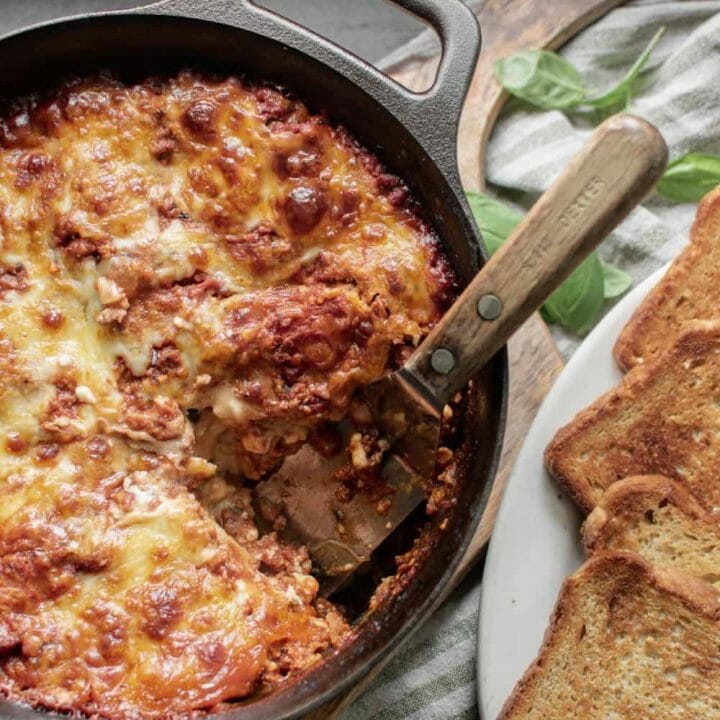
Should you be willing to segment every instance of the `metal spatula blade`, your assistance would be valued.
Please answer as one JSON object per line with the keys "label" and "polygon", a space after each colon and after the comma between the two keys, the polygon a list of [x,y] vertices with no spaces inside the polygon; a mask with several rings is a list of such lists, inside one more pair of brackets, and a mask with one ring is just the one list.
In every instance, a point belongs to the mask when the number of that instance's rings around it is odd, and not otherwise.
{"label": "metal spatula blade", "polygon": [[356,570],[367,563],[376,549],[426,497],[428,485],[399,455],[390,453],[385,457],[380,470],[382,481],[382,495],[358,492],[349,500],[343,500],[338,493],[341,484],[337,472],[352,462],[345,448],[333,456],[327,458],[308,444],[295,454],[286,458],[279,470],[269,478],[257,484],[255,500],[259,516],[280,514],[286,524],[280,532],[284,540],[307,546],[314,563],[321,570],[322,594],[328,595],[340,588]]}
{"label": "metal spatula blade", "polygon": [[437,453],[441,432],[443,404],[438,403],[437,399],[414,381],[412,375],[407,375],[400,369],[365,387],[362,392],[363,400],[368,406],[378,427],[390,443],[394,451],[402,456],[410,467],[429,482],[434,478]]}
{"label": "metal spatula blade", "polygon": [[667,147],[657,130],[644,120],[630,115],[616,115],[598,127],[580,152],[471,283],[401,369],[366,387],[362,393],[380,430],[390,442],[394,453],[387,455],[380,474],[392,491],[389,507],[379,514],[377,504],[360,493],[347,503],[337,499],[337,467],[348,459],[346,455],[331,462],[307,447],[286,460],[280,471],[259,485],[258,493],[282,505],[289,537],[308,546],[320,570],[332,579],[328,592],[369,559],[372,553],[424,498],[434,476],[443,407],[502,348],[513,333],[650,191],[667,165]]}

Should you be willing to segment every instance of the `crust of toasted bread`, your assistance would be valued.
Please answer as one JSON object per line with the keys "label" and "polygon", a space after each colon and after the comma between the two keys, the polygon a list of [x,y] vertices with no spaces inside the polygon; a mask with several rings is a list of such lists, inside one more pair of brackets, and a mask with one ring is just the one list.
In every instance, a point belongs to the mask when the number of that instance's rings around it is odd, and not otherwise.
{"label": "crust of toasted bread", "polygon": [[[671,505],[691,521],[704,519],[708,514],[705,508],[689,493],[685,487],[676,481],[660,475],[631,476],[614,483],[604,492],[595,508],[586,519],[581,530],[584,547],[588,554],[605,549],[622,549],[639,552],[635,549],[619,546],[624,540],[618,536],[625,531],[628,524],[634,524],[643,518],[657,525],[655,514],[658,510]],[[653,518],[648,517],[648,513],[653,513]]]}
{"label": "crust of toasted bread", "polygon": [[672,345],[651,362],[638,366],[628,373],[618,386],[599,398],[558,432],[544,452],[547,470],[586,514],[592,510],[605,490],[617,480],[636,475],[658,474],[678,480],[709,510],[720,506],[720,452],[715,439],[720,436],[720,321],[698,321],[689,324]]}
{"label": "crust of toasted bread", "polygon": [[622,370],[628,370],[637,365],[649,361],[668,346],[686,321],[720,318],[720,186],[707,195],[700,203],[690,236],[690,242],[674,261],[661,281],[649,294],[637,309],[620,334],[613,349],[615,358]]}
{"label": "crust of toasted bread", "polygon": [[661,720],[717,717],[720,697],[720,594],[710,585],[667,569],[655,568],[634,553],[603,551],[592,557],[564,583],[538,656],[520,680],[500,713],[498,720],[556,720],[567,718],[602,720],[609,718],[651,718]]}
{"label": "crust of toasted bread", "polygon": [[636,553],[652,564],[673,569],[711,583],[720,583],[720,526],[717,515],[709,512],[677,481],[661,476],[637,476],[618,481],[609,487],[583,525],[582,538],[586,553],[590,555],[605,550],[622,550]]}

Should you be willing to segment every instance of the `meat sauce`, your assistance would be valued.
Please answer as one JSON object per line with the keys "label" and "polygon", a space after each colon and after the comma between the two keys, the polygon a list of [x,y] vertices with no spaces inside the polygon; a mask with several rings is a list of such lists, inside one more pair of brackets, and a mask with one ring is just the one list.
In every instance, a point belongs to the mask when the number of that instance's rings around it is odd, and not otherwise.
{"label": "meat sauce", "polygon": [[173,718],[274,688],[341,645],[350,627],[341,610],[319,596],[308,552],[258,530],[252,498],[254,484],[307,442],[337,453],[336,423],[357,407],[355,391],[397,365],[425,336],[455,295],[454,279],[431,231],[422,222],[405,187],[343,130],[274,87],[186,72],[131,85],[103,76],[69,82],[50,95],[19,100],[0,119],[0,621],[0,689],[6,696],[50,708],[113,718]]}

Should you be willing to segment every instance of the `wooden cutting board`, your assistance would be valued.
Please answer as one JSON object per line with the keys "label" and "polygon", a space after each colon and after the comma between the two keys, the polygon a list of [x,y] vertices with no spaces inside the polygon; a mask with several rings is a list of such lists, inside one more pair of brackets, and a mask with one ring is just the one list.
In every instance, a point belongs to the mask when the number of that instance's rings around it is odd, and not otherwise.
{"label": "wooden cutting board", "polygon": [[[482,190],[484,186],[485,152],[487,141],[506,97],[493,76],[494,61],[522,49],[556,48],[623,0],[486,0],[478,14],[483,40],[481,54],[466,101],[460,125],[458,149],[459,165],[464,186],[469,190]],[[480,556],[490,536],[504,487],[522,443],[541,403],[563,367],[563,361],[549,331],[539,315],[534,314],[509,342],[510,378],[508,418],[501,462],[486,510],[474,537],[447,591],[453,590]],[[407,63],[393,70],[392,76],[413,90],[424,90],[432,84],[439,58]],[[304,720],[338,720],[349,705],[380,672],[389,656],[349,692],[307,716]]]}

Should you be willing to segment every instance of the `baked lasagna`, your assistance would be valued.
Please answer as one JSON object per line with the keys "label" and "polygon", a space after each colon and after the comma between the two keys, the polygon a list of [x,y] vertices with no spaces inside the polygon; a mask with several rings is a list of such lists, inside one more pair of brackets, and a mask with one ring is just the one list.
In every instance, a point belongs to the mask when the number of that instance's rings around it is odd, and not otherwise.
{"label": "baked lasagna", "polygon": [[131,85],[104,75],[67,83],[51,94],[16,101],[0,120],[0,689],[7,697],[39,706],[111,718],[174,717],[251,696],[309,667],[342,642],[350,626],[342,611],[320,596],[306,549],[283,543],[274,532],[259,533],[252,497],[255,484],[308,442],[321,446],[336,423],[352,412],[362,419],[355,390],[402,363],[453,299],[454,281],[434,235],[420,219],[404,185],[345,132],[275,87],[187,72]]}

